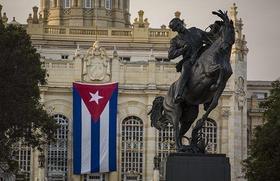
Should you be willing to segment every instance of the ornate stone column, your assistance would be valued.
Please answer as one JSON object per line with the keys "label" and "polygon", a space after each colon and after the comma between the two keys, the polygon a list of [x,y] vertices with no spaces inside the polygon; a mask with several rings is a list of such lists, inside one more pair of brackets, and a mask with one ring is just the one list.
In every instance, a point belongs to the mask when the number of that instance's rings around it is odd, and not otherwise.
{"label": "ornate stone column", "polygon": [[50,7],[50,0],[44,0],[44,5],[42,5],[46,8],[44,9],[49,9]]}
{"label": "ornate stone column", "polygon": [[45,0],[40,0],[40,10],[42,13],[45,8]]}
{"label": "ornate stone column", "polygon": [[113,0],[112,3],[112,9],[117,9],[118,7],[118,0]]}
{"label": "ornate stone column", "polygon": [[83,0],[78,0],[78,7],[81,8],[82,8],[83,2]]}
{"label": "ornate stone column", "polygon": [[52,3],[51,7],[52,5],[52,8],[55,8],[57,4],[57,0],[53,0]]}
{"label": "ornate stone column", "polygon": [[84,23],[83,18],[83,9],[81,7],[81,3],[82,5],[81,1],[83,0],[72,0],[72,4],[69,22],[69,26],[83,26]]}
{"label": "ornate stone column", "polygon": [[60,8],[61,8],[61,0],[57,0],[57,7]]}
{"label": "ornate stone column", "polygon": [[122,0],[124,1],[123,4],[123,9],[124,11],[129,13],[129,6],[130,8],[129,4],[129,0]]}
{"label": "ornate stone column", "polygon": [[123,1],[125,0],[119,0],[119,9],[123,10],[123,5],[124,5]]}
{"label": "ornate stone column", "polygon": [[94,8],[98,8],[99,6],[99,0],[95,0],[94,3],[93,7],[94,5]]}
{"label": "ornate stone column", "polygon": [[78,0],[72,0],[72,7],[77,7],[78,5]]}
{"label": "ornate stone column", "polygon": [[50,0],[41,0],[40,3],[40,14],[42,15],[43,19],[43,21],[45,21],[47,17],[47,12],[50,7]]}
{"label": "ornate stone column", "polygon": [[130,1],[128,0],[124,0],[124,10],[123,8],[125,22],[125,26],[128,27],[130,26],[130,14],[129,10],[130,4],[129,5]]}
{"label": "ornate stone column", "polygon": [[105,7],[105,0],[104,0],[99,1],[101,2],[100,7]]}

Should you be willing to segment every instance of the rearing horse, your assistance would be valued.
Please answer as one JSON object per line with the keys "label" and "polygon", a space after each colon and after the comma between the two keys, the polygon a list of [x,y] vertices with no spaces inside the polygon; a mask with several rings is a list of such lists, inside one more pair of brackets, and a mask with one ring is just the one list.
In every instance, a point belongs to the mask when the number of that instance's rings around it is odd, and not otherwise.
{"label": "rearing horse", "polygon": [[[230,58],[232,46],[234,44],[235,38],[233,23],[228,17],[227,12],[223,12],[221,10],[211,13],[218,16],[222,19],[219,26],[219,30],[216,32],[215,37],[210,47],[207,48],[197,59],[192,67],[188,83],[183,94],[184,101],[180,103],[174,103],[175,91],[178,87],[178,80],[173,83],[170,87],[167,94],[164,98],[160,96],[154,100],[152,109],[149,114],[151,114],[151,125],[158,129],[165,129],[168,123],[170,123],[174,125],[176,148],[180,151],[186,151],[187,146],[182,144],[182,140],[186,132],[188,131],[198,115],[199,109],[199,104],[204,104],[205,113],[194,129],[196,132],[200,129],[210,113],[218,104],[218,101],[225,87],[228,80],[232,73],[232,69],[230,63]],[[192,152],[203,152],[203,150],[198,151],[192,150]]]}

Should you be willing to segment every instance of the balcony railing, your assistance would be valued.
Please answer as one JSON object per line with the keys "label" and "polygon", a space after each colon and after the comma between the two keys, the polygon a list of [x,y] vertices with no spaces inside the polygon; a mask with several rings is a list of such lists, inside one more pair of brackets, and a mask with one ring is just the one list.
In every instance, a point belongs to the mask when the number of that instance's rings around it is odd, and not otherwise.
{"label": "balcony railing", "polygon": [[[168,42],[172,38],[174,34],[168,29],[148,29],[147,33],[148,37],[142,34],[138,35],[135,33],[133,28],[127,28],[119,29],[115,28],[102,29],[98,28],[96,29],[93,27],[72,27],[54,26],[48,25],[50,26],[45,26],[43,29],[43,34],[48,35],[65,35],[65,36],[69,35],[73,35],[78,36],[76,35],[83,36],[92,36],[113,37],[125,37],[130,38],[138,36],[142,36],[147,37],[153,39],[167,40]],[[30,29],[31,31],[31,35],[32,33],[32,29]]]}

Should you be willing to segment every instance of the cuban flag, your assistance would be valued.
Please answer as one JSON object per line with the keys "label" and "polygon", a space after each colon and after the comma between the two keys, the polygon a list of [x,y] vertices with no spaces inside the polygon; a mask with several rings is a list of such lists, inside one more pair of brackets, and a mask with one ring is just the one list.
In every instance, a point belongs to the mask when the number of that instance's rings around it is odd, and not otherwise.
{"label": "cuban flag", "polygon": [[98,173],[116,171],[116,126],[118,86],[118,83],[100,84],[73,83],[73,162],[74,174]]}

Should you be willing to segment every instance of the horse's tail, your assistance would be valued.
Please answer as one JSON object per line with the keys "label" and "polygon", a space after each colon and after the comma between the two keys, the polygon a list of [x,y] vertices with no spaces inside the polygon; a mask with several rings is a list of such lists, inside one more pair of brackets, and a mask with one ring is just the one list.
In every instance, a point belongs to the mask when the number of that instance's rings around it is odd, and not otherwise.
{"label": "horse's tail", "polygon": [[157,96],[153,102],[152,108],[148,115],[150,115],[151,122],[151,126],[154,127],[159,130],[165,129],[167,126],[168,122],[164,113],[164,106],[163,108],[164,97],[160,96]]}

